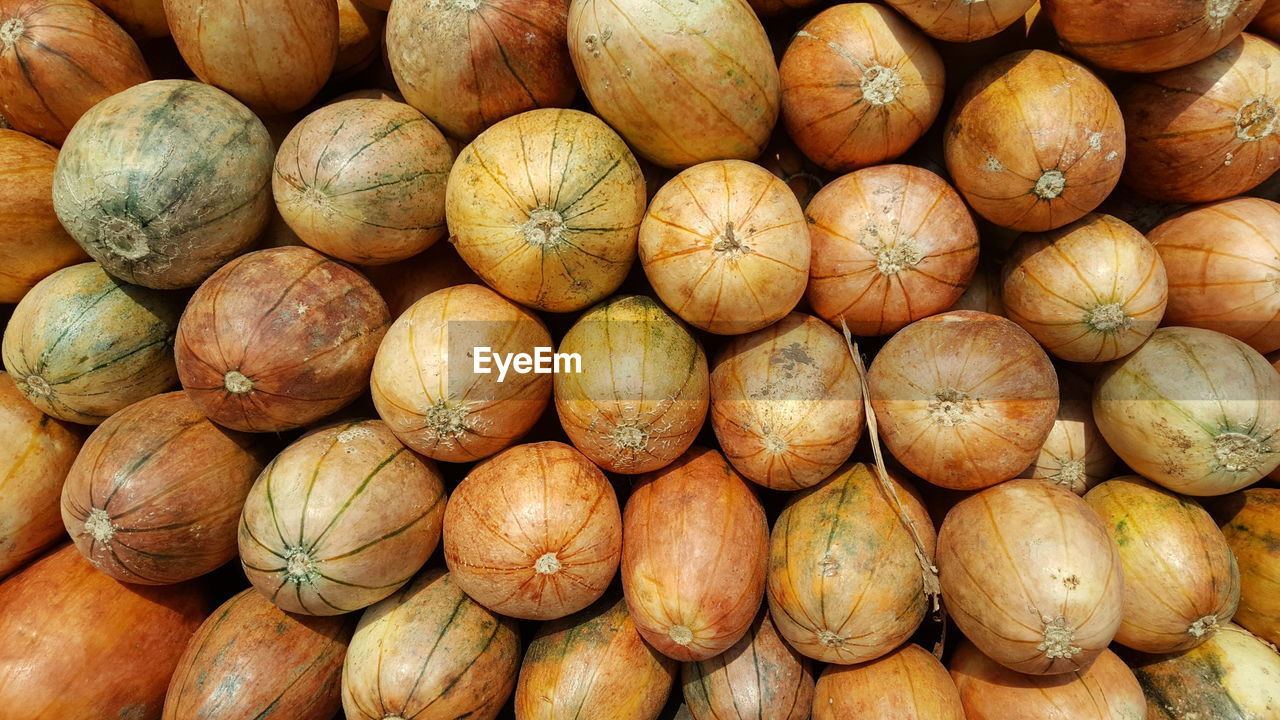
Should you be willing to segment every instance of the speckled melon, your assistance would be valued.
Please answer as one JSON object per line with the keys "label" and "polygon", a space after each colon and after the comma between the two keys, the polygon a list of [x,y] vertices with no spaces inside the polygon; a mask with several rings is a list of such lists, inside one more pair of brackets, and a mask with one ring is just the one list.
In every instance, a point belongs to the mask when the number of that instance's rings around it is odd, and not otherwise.
{"label": "speckled melon", "polygon": [[148,287],[168,289],[194,286],[229,259],[248,249],[270,220],[273,147],[265,126],[252,112],[229,95],[211,86],[182,79],[147,82],[107,98],[82,116],[68,136],[58,160],[53,189],[54,209],[65,228],[107,271],[127,281]]}

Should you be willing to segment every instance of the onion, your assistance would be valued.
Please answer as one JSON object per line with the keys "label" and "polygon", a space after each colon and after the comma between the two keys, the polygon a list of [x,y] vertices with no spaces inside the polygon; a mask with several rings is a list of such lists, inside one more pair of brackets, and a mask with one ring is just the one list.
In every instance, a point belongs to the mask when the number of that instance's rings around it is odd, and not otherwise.
{"label": "onion", "polygon": [[380,416],[407,446],[431,458],[449,462],[465,462],[487,457],[513,444],[534,425],[550,398],[551,378],[543,373],[512,373],[501,381],[494,362],[485,366],[489,373],[475,373],[474,349],[487,346],[494,357],[534,354],[539,347],[550,348],[551,340],[545,325],[533,314],[479,285],[459,285],[436,291],[413,304],[389,329],[375,358],[371,381],[372,398]]}
{"label": "onion", "polygon": [[946,669],[933,654],[914,644],[908,644],[879,659],[855,665],[827,665],[817,682],[812,720],[844,720],[848,718],[906,718],[924,720],[966,720],[961,699]]}
{"label": "onion", "polygon": [[1206,57],[1226,45],[1240,33],[1262,6],[1264,0],[1197,0],[1182,2],[1134,3],[1127,0],[1045,0],[1042,4],[1064,46],[1092,63],[1108,69],[1139,73],[1148,73],[1186,65]]}
{"label": "onion", "polygon": [[1135,80],[1119,96],[1129,142],[1124,182],[1140,193],[1159,200],[1194,203],[1225,199],[1248,191],[1280,168],[1280,117],[1280,78],[1271,79],[1269,69],[1280,64],[1280,49],[1267,40],[1246,33],[1221,50],[1196,63]]}
{"label": "onion", "polygon": [[307,116],[290,131],[276,155],[272,187],[279,213],[305,244],[334,257],[353,263],[382,264],[405,259],[425,250],[445,235],[445,184],[454,156],[443,135],[422,114],[406,104],[367,99],[328,104]]}
{"label": "onion", "polygon": [[967,720],[1044,720],[1048,718],[1078,720],[1129,720],[1148,717],[1142,688],[1133,673],[1115,653],[1104,648],[1093,663],[1084,670],[1069,674],[1051,676],[1027,675],[1015,672],[986,657],[973,643],[963,640],[951,659],[950,670],[961,699]]}
{"label": "onion", "polygon": [[976,212],[995,224],[1025,231],[1042,231],[1060,227],[1081,217],[1099,205],[1116,186],[1125,163],[1125,129],[1117,101],[1101,81],[1080,64],[1040,49],[1006,55],[975,74],[967,83],[948,122],[944,142],[945,159],[952,180]]}
{"label": "onion", "polygon": [[868,376],[870,395],[883,441],[895,458],[920,478],[944,487],[969,490],[987,487],[1016,476],[1035,459],[1053,426],[1058,407],[1059,388],[1052,363],[1032,338],[1010,320],[972,311],[953,311],[915,322],[891,338],[873,360]]}
{"label": "onion", "polygon": [[926,170],[908,165],[889,165],[855,171],[836,180],[819,191],[807,209],[813,243],[813,257],[808,297],[816,313],[838,327],[844,321],[854,335],[888,335],[916,320],[943,311],[958,300],[973,275],[978,259],[978,233],[960,196],[938,176]]}
{"label": "onion", "polygon": [[810,236],[803,211],[787,184],[762,167],[738,160],[705,162],[683,171],[657,191],[640,225],[639,252],[646,276],[662,301],[680,317],[696,327],[717,334],[743,334],[771,325],[791,311],[804,294],[810,270]]}
{"label": "onion", "polygon": [[568,27],[569,52],[586,96],[594,110],[626,139],[639,155],[663,167],[680,168],[715,159],[754,159],[764,148],[776,123],[779,107],[779,76],[767,34],[746,0],[703,0],[670,4],[662,0],[578,0],[570,4]]}
{"label": "onion", "polygon": [[462,139],[472,138],[497,121],[531,109],[568,107],[577,93],[577,84],[565,42],[569,0],[397,0],[388,14],[385,39],[386,54],[397,85],[407,101],[436,123],[448,135]]}
{"label": "onion", "polygon": [[780,514],[771,534],[768,575],[768,605],[778,630],[797,651],[818,661],[844,664],[863,662],[885,655],[911,637],[923,620],[928,604],[922,562],[932,562],[935,535],[926,511],[901,472],[888,475],[893,497],[883,491],[874,466],[856,462],[841,468],[822,483],[795,495]]}
{"label": "onion", "polygon": [[1146,695],[1147,717],[1153,720],[1184,720],[1192,718],[1211,718],[1215,720],[1251,720],[1274,717],[1280,705],[1280,685],[1274,681],[1280,674],[1280,656],[1273,647],[1235,625],[1228,624],[1215,636],[1196,648],[1182,653],[1138,658],[1130,662],[1134,672]]}
{"label": "onion", "polygon": [[1037,676],[1084,671],[1110,643],[1122,621],[1123,573],[1120,555],[1105,526],[1085,501],[1067,490],[1034,480],[1011,480],[960,501],[948,514],[938,536],[937,562],[944,603],[958,627],[986,656],[1010,669]]}
{"label": "onion", "polygon": [[564,430],[578,450],[607,471],[632,474],[648,472],[665,467],[688,449],[704,423],[709,401],[707,359],[699,343],[679,321],[654,300],[643,296],[620,296],[588,310],[566,334],[558,351],[580,357],[582,373],[557,373],[554,378],[556,410]]}
{"label": "onion", "polygon": [[830,171],[844,171],[877,164],[901,155],[929,128],[941,107],[944,85],[943,63],[927,39],[893,10],[869,3],[844,3],[825,10],[804,25],[790,43],[781,61],[782,115],[789,134],[808,157]]}
{"label": "onion", "polygon": [[1280,643],[1280,555],[1275,551],[1280,532],[1280,488],[1252,488],[1242,492],[1224,496],[1208,506],[1218,522],[1240,570],[1240,603],[1233,620],[1272,644]]}
{"label": "onion", "polygon": [[1155,330],[1165,312],[1167,284],[1164,266],[1154,247],[1137,231],[1112,216],[1092,213],[1064,227],[1046,233],[1024,235],[1004,266],[1001,295],[1007,315],[1035,337],[1048,351],[1065,360],[1079,362],[1103,362],[1127,355],[1144,342]]}
{"label": "onion", "polygon": [[865,409],[858,373],[843,338],[828,325],[814,317],[794,312],[768,328],[735,339],[723,348],[711,373],[711,424],[723,452],[738,471],[757,484],[777,490],[794,490],[814,485],[828,476],[847,460],[862,436]]}
{"label": "onion", "polygon": [[764,592],[769,530],[763,508],[751,488],[715,450],[693,447],[675,463],[639,479],[626,505],[623,518],[624,530],[621,578],[626,603],[640,633],[651,646],[669,657],[686,662],[703,660],[723,653],[745,635],[758,612]]}
{"label": "onion", "polygon": [[1125,577],[1123,618],[1115,639],[1119,643],[1146,652],[1174,652],[1193,648],[1208,639],[1233,617],[1240,598],[1240,574],[1230,549],[1208,513],[1198,503],[1153,485],[1136,476],[1127,476],[1101,483],[1084,497],[1108,528],[1119,549]]}
{"label": "onion", "polygon": [[602,472],[577,450],[558,442],[542,442],[512,447],[476,466],[456,488],[446,508],[444,518],[444,556],[455,583],[480,604],[505,616],[549,621],[579,611],[602,596],[616,572],[621,556],[622,530],[621,517],[614,490]]}
{"label": "onion", "polygon": [[1264,354],[1280,350],[1280,294],[1275,283],[1280,272],[1280,204],[1259,198],[1235,198],[1188,210],[1160,224],[1148,235],[1160,255],[1169,277],[1169,305],[1164,318],[1168,324],[1204,328],[1235,337]]}
{"label": "onion", "polygon": [[683,695],[693,720],[719,720],[723,718],[767,718],[771,720],[808,720],[814,701],[814,673],[811,662],[791,648],[778,633],[767,611],[762,611],[746,634],[724,653],[702,661],[682,664]]}
{"label": "onion", "polygon": [[1280,466],[1280,448],[1273,443],[1280,430],[1280,376],[1261,355],[1238,340],[1209,330],[1181,327],[1160,328],[1138,351],[1110,365],[1096,384],[1093,397],[1094,416],[1105,439],[1119,457],[1138,474],[1178,493],[1200,496],[1224,494],[1250,485]]}
{"label": "onion", "polygon": [[1058,412],[1053,427],[1035,459],[1018,477],[1044,480],[1063,487],[1082,496],[1088,489],[1110,477],[1117,458],[1103,438],[1094,420],[1091,401],[1092,385],[1072,372],[1059,372],[1060,399]]}
{"label": "onion", "polygon": [[599,118],[576,110],[547,109],[528,112],[496,123],[461,151],[450,174],[445,197],[448,225],[460,255],[487,283],[509,298],[536,309],[563,313],[582,309],[612,294],[626,277],[636,253],[636,239],[645,204],[645,185],[640,167],[623,140]]}
{"label": "onion", "polygon": [[941,40],[959,43],[970,43],[995,35],[1024,17],[1036,4],[1036,0],[985,0],[981,4],[964,0],[949,0],[942,2],[935,0],[890,0],[889,4],[917,24],[926,34]]}

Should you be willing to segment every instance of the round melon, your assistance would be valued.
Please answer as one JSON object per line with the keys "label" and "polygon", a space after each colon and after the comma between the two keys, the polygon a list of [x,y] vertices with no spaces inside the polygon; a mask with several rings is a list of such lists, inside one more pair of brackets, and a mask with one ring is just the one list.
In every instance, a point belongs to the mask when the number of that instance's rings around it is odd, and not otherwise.
{"label": "round melon", "polygon": [[541,625],[524,656],[515,693],[515,716],[520,720],[562,720],[567,717],[602,718],[626,718],[630,720],[657,720],[666,702],[678,671],[678,663],[651,648],[639,634],[623,600],[604,600],[574,615]]}
{"label": "round melon", "polygon": [[717,159],[754,159],[765,148],[780,112],[780,80],[768,37],[747,0],[704,0],[694,3],[673,3],[660,0],[577,0],[570,5],[568,24],[569,51],[586,95],[593,108],[643,156],[659,166],[677,168]]}
{"label": "round melon", "polygon": [[440,131],[420,113],[406,104],[363,98],[326,105],[300,121],[286,137],[276,156],[272,190],[281,216],[308,246],[341,260],[361,264],[384,264],[413,257],[447,235],[444,212],[445,185],[454,154]]}
{"label": "round melon", "polygon": [[443,553],[453,579],[470,597],[491,610],[510,617],[541,620],[557,619],[585,608],[603,595],[616,573],[621,554],[622,522],[616,496],[604,473],[577,450],[558,441],[518,445],[478,464],[455,489],[444,512]]}
{"label": "round melon", "polygon": [[[841,468],[821,484],[795,495],[781,512],[771,534],[768,576],[768,604],[777,629],[795,650],[818,661],[848,665],[881,657],[907,640],[921,623],[929,605],[919,551],[932,562],[936,534],[924,506],[901,473],[889,474],[893,495],[884,493],[874,465],[854,462]],[[906,513],[900,516],[894,497]],[[918,537],[923,547],[919,549],[913,537]]]}
{"label": "round melon", "polygon": [[467,598],[444,570],[432,569],[424,571],[409,585],[363,613],[347,652],[342,679],[342,703],[346,720],[389,720],[393,718],[425,720],[494,720],[514,689],[520,665],[520,631],[515,621],[494,614]]}
{"label": "round melon", "polygon": [[[487,457],[513,444],[533,427],[550,399],[552,382],[547,373],[513,372],[515,359],[504,376],[497,367],[497,359],[536,354],[539,347],[550,353],[551,337],[539,317],[512,303],[483,286],[468,284],[443,288],[418,300],[393,323],[376,354],[371,381],[372,399],[380,416],[404,443],[417,452],[444,462],[468,462]],[[478,369],[476,348],[488,348]]]}
{"label": "round melon", "polygon": [[448,178],[446,211],[451,240],[469,266],[499,293],[534,309],[556,312],[578,311],[612,294],[624,280],[636,255],[636,238],[645,207],[645,181],[639,165],[624,141],[598,117],[575,110],[547,109],[526,112],[493,125],[462,150]]}
{"label": "round melon", "polygon": [[1280,685],[1275,681],[1280,675],[1280,656],[1274,647],[1235,625],[1228,624],[1215,636],[1196,648],[1182,653],[1137,657],[1130,663],[1146,697],[1147,720],[1187,720],[1192,717],[1216,720],[1256,720],[1275,718],[1280,711]]}
{"label": "round melon", "polygon": [[63,536],[63,527],[58,511],[58,501],[63,483],[81,447],[81,437],[73,428],[41,412],[25,399],[8,373],[0,372],[0,433],[11,451],[0,457],[0,489],[5,499],[0,506],[0,580],[24,564]]}
{"label": "round melon", "polygon": [[134,40],[104,12],[87,0],[4,0],[0,5],[0,111],[12,128],[56,144],[62,143],[77,120],[98,102],[117,92],[151,79],[151,74]]}
{"label": "round melon", "polygon": [[967,720],[960,696],[947,670],[934,655],[915,644],[908,644],[879,659],[853,665],[827,665],[816,683],[813,720],[840,720],[863,717],[899,717],[914,720]]}
{"label": "round melon", "polygon": [[281,247],[248,253],[221,268],[194,293],[179,323],[175,350],[178,374],[189,397],[212,420],[229,428],[249,432],[271,432],[297,428],[332,414],[364,393],[377,349],[390,321],[386,305],[369,281],[349,267],[303,247]]}
{"label": "round melon", "polygon": [[167,18],[165,14],[163,0],[90,0],[103,10],[125,29],[135,39],[143,40],[166,37],[170,35]]}
{"label": "round melon", "polygon": [[0,303],[16,303],[39,281],[57,270],[88,259],[84,251],[66,232],[58,221],[52,202],[52,186],[58,150],[18,131],[0,129]]}
{"label": "round melon", "polygon": [[803,209],[786,183],[762,167],[739,159],[701,163],[678,174],[655,194],[640,226],[639,253],[646,276],[662,302],[689,324],[715,334],[740,335],[772,325],[792,310],[801,299],[809,279],[810,239]]}
{"label": "round melon", "polygon": [[265,463],[264,454],[249,436],[225,430],[209,421],[183,392],[172,392],[141,400],[110,417],[89,436],[68,475],[61,496],[62,516],[67,532],[83,555],[101,571],[123,582],[151,585],[168,585],[209,573],[235,558],[237,526],[249,490]]}
{"label": "round melon", "polygon": [[1209,506],[1218,521],[1240,571],[1240,603],[1233,620],[1272,644],[1280,643],[1280,554],[1275,551],[1280,545],[1280,488],[1253,488],[1223,497]]}
{"label": "round melon", "polygon": [[186,80],[156,80],[111,96],[84,114],[63,145],[54,178],[53,198],[56,215],[73,238],[113,276],[147,287],[166,289],[195,286],[234,256],[248,249],[267,225],[271,210],[270,178],[274,147],[264,125],[253,113],[230,96],[214,87]]}
{"label": "round melon", "polygon": [[669,464],[688,449],[704,424],[709,401],[707,359],[700,344],[681,322],[655,301],[645,296],[621,296],[608,300],[585,313],[565,335],[558,352],[580,358],[580,372],[558,373],[554,377],[554,396],[560,423],[575,446],[606,471],[633,474],[655,471]]}
{"label": "round melon", "polygon": [[249,492],[241,519],[238,538],[241,564],[251,584],[285,611],[314,615],[340,614],[366,607],[388,596],[405,585],[429,558],[439,541],[445,498],[442,480],[434,464],[420,458],[401,444],[381,421],[357,420],[317,429],[291,444],[267,466]]}
{"label": "round melon", "polygon": [[814,316],[792,313],[770,327],[733,339],[719,354],[710,375],[710,417],[713,431],[728,460],[749,480],[776,490],[793,490],[811,486],[826,478],[849,458],[861,437],[865,418],[865,406],[855,363],[841,334]]}
{"label": "round melon", "polygon": [[188,66],[204,82],[226,91],[263,116],[279,115],[301,109],[320,91],[334,69],[338,50],[339,22],[338,6],[336,0],[276,0],[266,3],[247,3],[242,0],[164,0],[164,8],[174,40]]}
{"label": "round melon", "polygon": [[181,307],[176,296],[124,283],[107,274],[97,262],[66,267],[44,279],[19,302],[5,329],[2,350],[4,364],[22,394],[42,412],[62,420],[94,426],[130,404],[172,388],[177,378],[172,350]]}

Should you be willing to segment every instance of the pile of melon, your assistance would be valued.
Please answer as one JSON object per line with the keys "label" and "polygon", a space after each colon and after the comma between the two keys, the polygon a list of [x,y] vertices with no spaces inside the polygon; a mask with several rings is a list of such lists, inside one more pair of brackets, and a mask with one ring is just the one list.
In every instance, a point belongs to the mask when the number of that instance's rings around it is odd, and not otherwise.
{"label": "pile of melon", "polygon": [[0,1],[0,719],[40,720],[1280,720],[1280,25],[1277,0],[25,0]]}

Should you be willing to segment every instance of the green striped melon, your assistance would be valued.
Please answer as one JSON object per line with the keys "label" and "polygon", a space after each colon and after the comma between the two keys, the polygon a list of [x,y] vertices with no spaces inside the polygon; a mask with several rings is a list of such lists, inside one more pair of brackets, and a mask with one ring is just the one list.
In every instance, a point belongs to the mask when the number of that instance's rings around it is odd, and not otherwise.
{"label": "green striped melon", "polygon": [[405,448],[381,420],[356,420],[319,428],[290,445],[268,465],[250,491],[240,522],[239,547],[242,567],[253,585],[285,611],[315,615],[334,615],[364,608],[392,594],[418,572],[436,547],[441,533],[445,498],[441,477],[433,463]]}
{"label": "green striped melon", "polygon": [[84,114],[72,129],[59,155],[53,186],[54,207],[60,221],[76,241],[109,272],[132,283],[164,289],[195,286],[232,257],[248,249],[269,223],[271,203],[270,177],[273,160],[273,143],[261,120],[231,96],[211,86],[185,80],[161,80],[141,84],[107,98]]}
{"label": "green striped melon", "polygon": [[431,569],[418,576],[411,584],[363,613],[348,650],[343,673],[342,702],[347,720],[494,720],[514,688],[520,663],[519,630],[514,620],[494,614],[468,598],[443,569]]}
{"label": "green striped melon", "polygon": [[60,270],[41,281],[18,304],[5,331],[1,350],[3,361],[23,395],[41,411],[58,419],[95,426],[117,411],[137,401],[170,389],[177,379],[172,349],[181,308],[178,299],[167,294],[128,284],[109,276],[98,263],[89,262]]}

